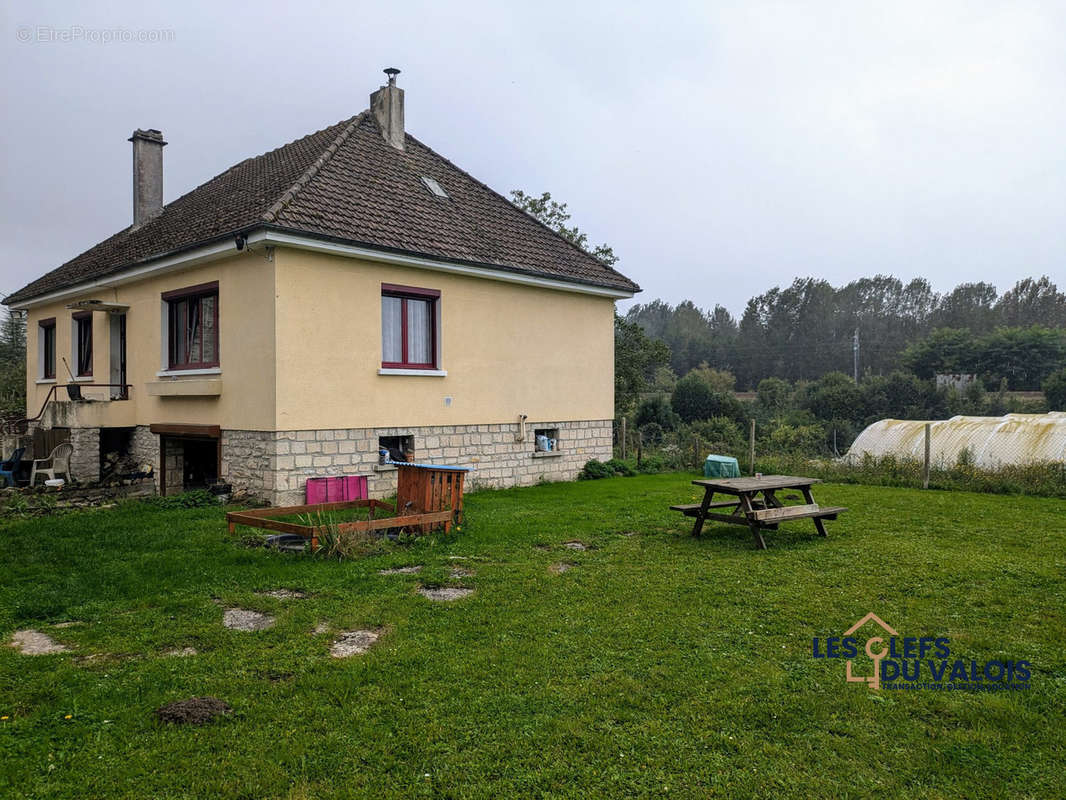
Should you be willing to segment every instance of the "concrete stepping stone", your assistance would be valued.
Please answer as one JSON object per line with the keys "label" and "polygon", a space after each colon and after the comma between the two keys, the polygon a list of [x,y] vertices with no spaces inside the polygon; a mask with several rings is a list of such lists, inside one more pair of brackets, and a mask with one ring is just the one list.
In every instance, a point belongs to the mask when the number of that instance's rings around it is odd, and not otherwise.
{"label": "concrete stepping stone", "polygon": [[588,545],[576,540],[563,542],[563,546],[569,549],[581,551],[585,551],[589,549]]}
{"label": "concrete stepping stone", "polygon": [[466,597],[474,593],[474,589],[463,587],[443,587],[421,586],[417,590],[420,595],[432,601],[439,602],[448,602],[458,600]]}
{"label": "concrete stepping stone", "polygon": [[422,567],[421,565],[416,565],[410,566],[396,568],[382,569],[377,572],[380,575],[415,574],[421,571]]}
{"label": "concrete stepping stone", "polygon": [[271,615],[251,610],[239,608],[230,608],[225,610],[223,620],[224,626],[230,629],[249,632],[269,629],[274,626],[276,619]]}
{"label": "concrete stepping stone", "polygon": [[305,599],[308,595],[304,592],[299,590],[285,589],[284,588],[260,592],[256,594],[263,596],[270,597],[281,600],[298,599]]}
{"label": "concrete stepping stone", "polygon": [[380,631],[366,630],[356,630],[341,633],[333,642],[330,649],[330,655],[334,658],[343,658],[366,653],[377,641],[381,635]]}
{"label": "concrete stepping stone", "polygon": [[165,651],[162,655],[169,657],[188,657],[198,655],[196,648],[190,647],[184,647],[182,648],[175,648]]}
{"label": "concrete stepping stone", "polygon": [[474,576],[474,570],[461,567],[453,567],[449,574],[452,579],[456,579]]}
{"label": "concrete stepping stone", "polygon": [[53,639],[48,635],[33,629],[28,629],[15,632],[12,636],[10,645],[24,655],[40,655],[67,652],[69,648]]}

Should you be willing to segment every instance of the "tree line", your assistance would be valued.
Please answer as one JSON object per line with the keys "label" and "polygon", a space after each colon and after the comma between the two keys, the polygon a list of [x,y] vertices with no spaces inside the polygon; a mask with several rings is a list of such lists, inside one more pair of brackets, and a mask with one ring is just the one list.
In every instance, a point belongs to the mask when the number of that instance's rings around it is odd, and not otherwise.
{"label": "tree line", "polygon": [[675,379],[702,365],[732,373],[742,389],[753,390],[762,379],[810,380],[834,371],[852,374],[855,331],[859,334],[859,373],[886,374],[901,368],[927,378],[940,371],[975,373],[996,384],[1005,377],[1011,389],[1036,389],[1066,355],[1066,297],[1048,277],[1022,279],[1002,295],[989,283],[963,283],[943,295],[933,291],[927,280],[919,278],[906,283],[892,276],[878,275],[837,287],[817,278],[797,278],[790,286],[773,288],[749,300],[739,321],[720,304],[707,311],[687,300],[675,306],[660,300],[633,306],[625,316],[626,322],[638,325],[652,340],[663,342],[670,349],[669,366]]}

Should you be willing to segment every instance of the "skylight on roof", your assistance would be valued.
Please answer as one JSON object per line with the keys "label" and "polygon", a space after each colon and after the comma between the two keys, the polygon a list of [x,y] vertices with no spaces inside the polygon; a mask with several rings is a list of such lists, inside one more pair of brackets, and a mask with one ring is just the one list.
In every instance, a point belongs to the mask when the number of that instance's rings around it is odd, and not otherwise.
{"label": "skylight on roof", "polygon": [[421,180],[430,192],[436,196],[443,198],[448,198],[448,195],[445,191],[435,179],[422,175]]}

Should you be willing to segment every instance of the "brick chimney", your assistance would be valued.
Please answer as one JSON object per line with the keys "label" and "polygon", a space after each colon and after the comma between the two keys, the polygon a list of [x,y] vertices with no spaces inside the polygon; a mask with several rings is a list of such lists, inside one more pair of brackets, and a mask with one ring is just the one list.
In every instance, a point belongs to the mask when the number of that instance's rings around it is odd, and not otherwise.
{"label": "brick chimney", "polygon": [[382,131],[383,137],[388,144],[400,150],[405,150],[404,131],[404,91],[396,86],[396,77],[400,72],[398,68],[391,67],[383,70],[388,77],[388,84],[380,88],[370,96],[370,107],[373,112]]}
{"label": "brick chimney", "polygon": [[133,145],[133,224],[138,227],[160,213],[163,206],[163,190],[162,149],[166,144],[160,131],[155,129],[142,130],[137,128],[129,140]]}

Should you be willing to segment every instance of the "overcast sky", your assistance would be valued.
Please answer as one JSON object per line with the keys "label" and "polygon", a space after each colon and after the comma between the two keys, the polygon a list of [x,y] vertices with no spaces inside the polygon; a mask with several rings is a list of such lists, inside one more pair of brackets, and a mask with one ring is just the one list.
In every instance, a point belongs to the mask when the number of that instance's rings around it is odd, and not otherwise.
{"label": "overcast sky", "polygon": [[[5,0],[0,41],[4,110],[0,139],[4,162],[0,211],[0,291],[12,291],[132,222],[130,133],[137,127],[162,129],[166,202],[246,157],[258,154],[365,109],[386,65],[400,67],[408,131],[497,190],[548,191],[568,203],[577,224],[621,255],[620,270],[644,286],[639,301],[692,299],[706,308],[719,302],[738,314],[749,297],[798,276],[816,275],[837,284],[880,272],[928,278],[939,291],[965,280],[986,280],[1004,290],[1023,276],[1049,274],[1061,284],[1066,242],[1066,47],[1066,2],[804,2],[590,3],[410,2],[280,3],[184,2],[161,8],[146,2],[64,3]],[[160,42],[104,42],[112,28]]]}

